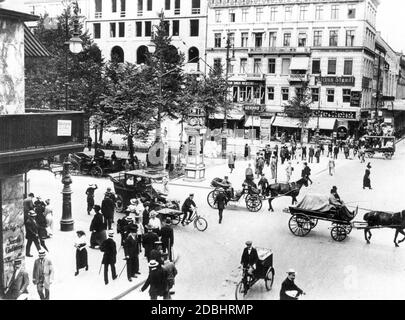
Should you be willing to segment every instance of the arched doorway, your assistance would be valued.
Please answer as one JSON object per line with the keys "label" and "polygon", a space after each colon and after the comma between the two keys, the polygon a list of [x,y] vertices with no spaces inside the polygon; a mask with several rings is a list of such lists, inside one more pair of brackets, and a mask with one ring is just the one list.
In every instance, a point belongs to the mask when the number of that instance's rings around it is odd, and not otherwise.
{"label": "arched doorway", "polygon": [[137,50],[137,61],[136,59],[137,64],[146,64],[147,60],[147,53],[149,52],[147,46],[141,45]]}
{"label": "arched doorway", "polygon": [[113,61],[119,63],[123,63],[124,61],[124,53],[123,49],[119,46],[114,46],[111,51],[111,61]]}
{"label": "arched doorway", "polygon": [[198,63],[199,59],[199,50],[195,47],[191,47],[188,51],[188,62],[191,63]]}

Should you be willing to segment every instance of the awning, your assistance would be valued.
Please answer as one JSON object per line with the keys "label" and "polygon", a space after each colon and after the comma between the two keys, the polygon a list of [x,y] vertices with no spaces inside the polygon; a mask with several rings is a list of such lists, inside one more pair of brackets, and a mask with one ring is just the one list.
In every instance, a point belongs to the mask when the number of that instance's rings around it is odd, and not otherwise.
{"label": "awning", "polygon": [[405,100],[396,100],[393,102],[393,106],[394,110],[399,111],[405,111]]}
{"label": "awning", "polygon": [[[277,116],[275,120],[272,125],[272,126],[283,127],[296,128],[300,128],[301,126],[301,120],[297,118],[294,118]],[[319,129],[326,130],[333,130],[335,126],[336,120],[335,118],[319,118]],[[308,122],[306,126],[307,129],[316,129],[318,125],[318,118],[316,117],[311,117]]]}
{"label": "awning", "polygon": [[293,57],[291,61],[290,68],[290,70],[308,70],[309,68],[309,57]]}
{"label": "awning", "polygon": [[245,127],[260,127],[260,117],[258,116],[247,116],[246,119],[245,123]]}
{"label": "awning", "polygon": [[24,44],[25,56],[28,57],[50,57],[51,55],[45,47],[40,42],[29,29],[24,23]]}

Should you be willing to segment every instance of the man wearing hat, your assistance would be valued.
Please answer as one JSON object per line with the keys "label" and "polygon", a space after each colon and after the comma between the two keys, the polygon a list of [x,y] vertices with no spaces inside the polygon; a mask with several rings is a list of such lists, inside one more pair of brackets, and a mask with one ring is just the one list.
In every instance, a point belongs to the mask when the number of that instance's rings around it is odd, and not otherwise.
{"label": "man wearing hat", "polygon": [[241,263],[244,269],[248,269],[248,274],[253,274],[254,270],[256,269],[256,265],[259,259],[258,254],[256,249],[252,247],[252,241],[246,241],[246,247],[244,248],[240,263]]}
{"label": "man wearing hat", "polygon": [[127,210],[131,213],[135,214],[136,211],[137,199],[133,198],[134,199],[130,199],[130,203],[128,207],[127,206]]}
{"label": "man wearing hat", "polygon": [[116,197],[114,193],[113,193],[111,188],[109,186],[106,190],[105,195],[107,195],[114,203],[115,205],[116,201]]}
{"label": "man wearing hat", "polygon": [[171,226],[171,218],[167,217],[164,225],[161,229],[161,239],[162,243],[163,251],[168,252],[169,258],[171,262],[172,260],[172,247],[174,243],[174,234],[173,229]]}
{"label": "man wearing hat", "polygon": [[27,198],[23,200],[24,214],[24,222],[26,221],[29,216],[29,212],[30,210],[34,210],[34,204],[33,200],[35,196],[34,197],[34,193],[29,193],[28,197]]}
{"label": "man wearing hat", "polygon": [[136,238],[137,226],[133,225],[128,226],[129,234],[126,239],[123,246],[124,250],[127,268],[127,273],[128,281],[131,282],[133,277],[136,278],[136,274],[140,274],[139,269],[139,261],[138,254],[139,256],[138,244]]}
{"label": "man wearing hat", "polygon": [[168,254],[167,252],[163,252],[162,257],[164,262],[162,266],[163,270],[165,270],[167,275],[168,296],[171,300],[170,296],[171,292],[173,295],[174,291],[171,291],[171,290],[175,283],[175,278],[178,272],[173,261],[172,263],[168,258]]}
{"label": "man wearing hat", "polygon": [[144,210],[142,214],[142,224],[146,231],[146,227],[149,223],[149,216],[150,208],[150,204],[149,202],[145,202],[144,205]]}
{"label": "man wearing hat", "polygon": [[129,229],[127,227],[133,224],[133,220],[131,216],[130,218],[130,213],[129,211],[125,211],[126,216],[122,218],[117,220],[117,233],[121,235],[121,245],[122,247],[129,233]]}
{"label": "man wearing hat", "polygon": [[169,299],[168,293],[167,280],[167,276],[166,272],[156,260],[150,260],[149,265],[149,269],[150,269],[148,277],[141,289],[142,292],[146,290],[150,285],[149,294],[151,300],[157,300],[157,296],[163,296],[164,299]]}
{"label": "man wearing hat", "polygon": [[268,192],[269,183],[266,177],[265,178],[265,173],[262,173],[261,175],[261,179],[259,180],[258,185],[261,190],[262,195],[265,196],[269,193]]}
{"label": "man wearing hat", "polygon": [[53,266],[51,261],[45,257],[45,250],[41,249],[39,252],[39,258],[35,260],[34,264],[33,273],[33,283],[37,286],[37,290],[41,300],[49,300],[50,294],[50,284],[52,283],[54,274]]}
{"label": "man wearing hat", "polygon": [[41,249],[39,242],[38,226],[36,221],[35,218],[37,214],[34,210],[29,210],[29,215],[25,223],[26,239],[27,239],[26,250],[26,256],[28,257],[32,257],[31,253],[30,255],[30,250],[32,243],[34,243],[38,251]]}
{"label": "man wearing hat", "polygon": [[294,283],[295,275],[295,270],[291,269],[290,268],[287,272],[287,278],[283,281],[280,292],[280,300],[298,300],[298,296],[302,294],[306,294]]}
{"label": "man wearing hat", "polygon": [[87,196],[87,210],[89,216],[90,214],[90,213],[93,208],[94,204],[94,194],[95,190],[99,187],[95,184],[89,184],[89,186],[86,191],[85,193]]}
{"label": "man wearing hat", "polygon": [[158,240],[159,241],[155,241],[154,246],[150,253],[150,259],[153,260],[157,261],[158,263],[162,265],[163,263],[162,255],[163,251],[162,246],[162,242]]}
{"label": "man wearing hat", "polygon": [[22,260],[23,259],[19,258],[14,261],[13,266],[14,270],[12,276],[7,282],[7,286],[5,290],[5,299],[12,300],[22,300],[26,299],[28,292],[27,288],[29,284],[29,277],[27,273],[22,266]]}
{"label": "man wearing hat", "polygon": [[109,230],[108,235],[108,239],[107,239],[101,244],[100,249],[100,250],[105,253],[103,255],[102,264],[104,264],[104,281],[107,286],[108,282],[108,266],[111,266],[112,278],[114,281],[117,277],[115,265],[117,252],[116,245],[115,241],[113,240],[114,234],[113,230]]}
{"label": "man wearing hat", "polygon": [[182,225],[184,226],[186,218],[190,221],[191,216],[195,208],[197,207],[194,201],[193,202],[194,195],[192,192],[187,199],[184,202],[182,206],[182,212],[184,215],[183,219],[182,220]]}
{"label": "man wearing hat", "polygon": [[136,236],[137,234],[138,251],[141,252],[142,250],[142,239],[145,233],[144,227],[142,223],[141,222],[141,216],[137,214],[136,216],[135,214],[135,220],[134,225],[138,226],[137,227],[137,231]]}
{"label": "man wearing hat", "polygon": [[101,211],[107,224],[107,229],[112,229],[112,224],[114,221],[114,217],[115,205],[112,199],[106,194],[102,202],[101,207]]}
{"label": "man wearing hat", "polygon": [[223,223],[222,222],[223,215],[223,211],[225,208],[227,204],[228,200],[224,192],[218,192],[214,200],[214,206],[217,205],[219,218],[219,224]]}
{"label": "man wearing hat", "polygon": [[147,232],[144,236],[142,240],[142,244],[144,248],[145,252],[145,257],[147,258],[148,262],[152,259],[150,259],[150,254],[156,241],[159,241],[159,238],[157,234],[153,232],[153,228],[149,225],[145,228],[147,228]]}
{"label": "man wearing hat", "polygon": [[304,162],[303,164],[304,166],[301,173],[301,177],[308,180],[308,181],[312,183],[311,184],[313,183],[311,179],[310,178],[311,170],[308,165],[307,162]]}
{"label": "man wearing hat", "polygon": [[157,218],[157,212],[154,210],[152,210],[149,215],[150,215],[149,222],[149,226],[151,226],[154,232],[158,235],[160,234],[161,224],[161,222],[159,218]]}

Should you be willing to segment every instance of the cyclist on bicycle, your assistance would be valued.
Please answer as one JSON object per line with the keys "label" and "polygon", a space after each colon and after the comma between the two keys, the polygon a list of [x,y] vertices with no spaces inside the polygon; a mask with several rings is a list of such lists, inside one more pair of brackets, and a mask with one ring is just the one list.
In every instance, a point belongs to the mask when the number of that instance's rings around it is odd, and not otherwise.
{"label": "cyclist on bicycle", "polygon": [[189,196],[184,202],[182,206],[182,213],[184,216],[182,222],[183,227],[186,219],[188,215],[188,222],[190,222],[190,220],[195,208],[197,207],[194,201],[193,202],[194,194],[189,194]]}
{"label": "cyclist on bicycle", "polygon": [[252,276],[253,276],[253,274],[256,269],[256,265],[259,259],[258,254],[256,249],[252,247],[252,241],[246,241],[246,246],[244,249],[241,259],[241,263],[244,269],[247,269],[248,274]]}

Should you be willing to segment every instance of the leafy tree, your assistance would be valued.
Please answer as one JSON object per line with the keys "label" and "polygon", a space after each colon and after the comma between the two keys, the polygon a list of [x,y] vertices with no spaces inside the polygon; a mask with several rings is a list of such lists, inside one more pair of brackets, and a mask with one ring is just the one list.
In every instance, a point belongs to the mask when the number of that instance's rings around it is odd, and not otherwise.
{"label": "leafy tree", "polygon": [[304,129],[307,124],[312,113],[310,106],[312,102],[312,97],[311,93],[310,88],[309,89],[306,82],[300,87],[295,88],[295,96],[290,99],[285,107],[284,111],[288,117],[296,118],[300,119],[301,131],[301,137],[300,141],[303,142]]}
{"label": "leafy tree", "polygon": [[73,18],[76,7],[69,6],[57,19],[57,23],[53,29],[46,23],[49,19],[46,15],[41,17],[35,30],[35,35],[44,45],[52,55],[50,58],[32,58],[26,59],[26,106],[30,108],[51,109],[66,109],[66,82],[68,86],[68,98],[67,109],[72,110],[84,110],[88,116],[95,114],[100,105],[101,98],[105,88],[105,83],[103,79],[103,69],[104,63],[100,50],[87,33],[82,30],[83,26],[79,19],[77,27],[83,42],[83,51],[76,55],[68,50],[65,42],[73,36],[75,18]]}
{"label": "leafy tree", "polygon": [[107,90],[103,97],[101,104],[100,113],[111,132],[120,134],[125,136],[127,141],[130,156],[133,161],[134,146],[133,141],[134,138],[145,139],[150,131],[156,128],[157,122],[157,109],[151,107],[151,98],[154,94],[154,88],[150,86],[149,82],[150,78],[149,68],[141,67],[129,63],[119,64],[112,62],[107,67],[106,74],[107,86]]}

